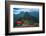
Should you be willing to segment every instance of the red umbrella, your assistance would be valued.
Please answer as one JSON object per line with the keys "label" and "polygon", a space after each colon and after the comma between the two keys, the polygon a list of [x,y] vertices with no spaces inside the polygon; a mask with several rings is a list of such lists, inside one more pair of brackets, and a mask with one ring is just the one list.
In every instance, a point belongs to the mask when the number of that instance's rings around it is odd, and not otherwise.
{"label": "red umbrella", "polygon": [[19,21],[15,22],[18,24],[23,24],[23,22]]}

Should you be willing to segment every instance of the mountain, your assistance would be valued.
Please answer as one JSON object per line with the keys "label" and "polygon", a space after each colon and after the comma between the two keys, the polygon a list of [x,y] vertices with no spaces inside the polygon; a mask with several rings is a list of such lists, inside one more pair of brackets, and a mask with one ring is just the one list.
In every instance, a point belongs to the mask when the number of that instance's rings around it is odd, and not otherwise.
{"label": "mountain", "polygon": [[39,12],[37,11],[33,11],[29,13],[31,16],[38,17],[39,16]]}
{"label": "mountain", "polygon": [[26,18],[27,19],[32,18],[33,21],[38,22],[39,22],[39,12],[38,11],[35,11],[31,12],[22,12],[19,14],[14,14],[14,18],[16,22],[18,19]]}

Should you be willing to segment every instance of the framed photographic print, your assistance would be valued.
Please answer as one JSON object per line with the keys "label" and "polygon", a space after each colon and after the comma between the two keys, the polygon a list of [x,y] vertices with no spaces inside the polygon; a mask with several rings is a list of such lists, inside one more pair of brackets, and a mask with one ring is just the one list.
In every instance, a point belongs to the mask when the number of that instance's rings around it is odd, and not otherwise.
{"label": "framed photographic print", "polygon": [[45,4],[44,3],[36,2],[26,2],[14,1],[6,1],[5,4],[6,2],[5,7],[5,12],[6,10],[5,15],[5,26],[6,30],[4,31],[6,31],[6,35],[10,35],[23,34],[29,34],[40,33],[44,33],[45,31]]}

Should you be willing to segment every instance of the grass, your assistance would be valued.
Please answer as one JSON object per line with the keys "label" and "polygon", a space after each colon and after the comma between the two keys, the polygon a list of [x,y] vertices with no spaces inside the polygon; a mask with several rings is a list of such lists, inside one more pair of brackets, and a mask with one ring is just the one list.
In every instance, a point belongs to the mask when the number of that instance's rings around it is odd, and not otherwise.
{"label": "grass", "polygon": [[36,27],[40,25],[37,23],[35,23],[31,20],[22,19],[19,21],[24,23],[15,25],[17,27],[27,26],[34,27],[32,26]]}

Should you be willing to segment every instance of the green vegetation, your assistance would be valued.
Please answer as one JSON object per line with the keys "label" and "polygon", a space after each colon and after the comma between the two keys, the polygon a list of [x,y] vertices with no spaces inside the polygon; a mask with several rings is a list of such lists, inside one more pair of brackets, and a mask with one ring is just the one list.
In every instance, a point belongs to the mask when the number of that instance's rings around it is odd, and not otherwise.
{"label": "green vegetation", "polygon": [[[31,25],[33,25],[35,27],[39,26],[39,12],[37,15],[33,12],[29,13],[30,12],[25,12],[23,13],[22,11],[21,13],[16,15],[14,14],[13,18],[14,16],[14,27],[26,26]],[[20,24],[15,23],[17,22],[20,21],[22,23]],[[32,14],[33,14],[33,15],[32,16]],[[36,15],[36,16],[35,17],[35,15]],[[32,26],[30,26],[30,27],[31,27]]]}

